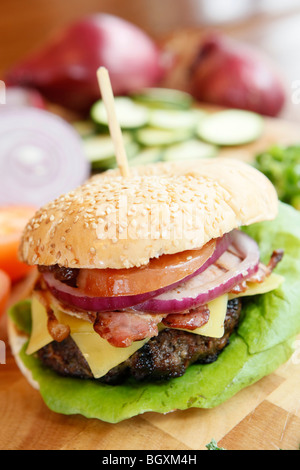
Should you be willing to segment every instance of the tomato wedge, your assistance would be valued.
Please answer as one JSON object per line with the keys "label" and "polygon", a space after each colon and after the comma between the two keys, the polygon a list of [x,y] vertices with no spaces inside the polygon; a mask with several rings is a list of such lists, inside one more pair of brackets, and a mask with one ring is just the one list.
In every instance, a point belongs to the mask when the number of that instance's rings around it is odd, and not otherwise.
{"label": "tomato wedge", "polygon": [[147,292],[152,292],[177,283],[191,275],[201,268],[208,259],[214,254],[217,244],[216,240],[212,240],[199,250],[186,251],[172,255],[162,255],[161,257],[152,259],[146,266],[128,269],[107,269],[103,270],[99,269],[81,269],[77,280],[77,284],[80,291],[85,295],[97,297],[111,297],[132,295],[136,295]]}
{"label": "tomato wedge", "polygon": [[0,270],[0,317],[5,311],[9,296],[10,295],[11,283],[10,277],[4,272]]}
{"label": "tomato wedge", "polygon": [[23,263],[20,262],[18,258],[18,250],[22,233],[28,220],[33,216],[36,211],[36,208],[25,206],[7,206],[5,207],[0,207],[0,269],[6,272],[10,277],[12,281],[17,281],[24,277],[32,268]]}

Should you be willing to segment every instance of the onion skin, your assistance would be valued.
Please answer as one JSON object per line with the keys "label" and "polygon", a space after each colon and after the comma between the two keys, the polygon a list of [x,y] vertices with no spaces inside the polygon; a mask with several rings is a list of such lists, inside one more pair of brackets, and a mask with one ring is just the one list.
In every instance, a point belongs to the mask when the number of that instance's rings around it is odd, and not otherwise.
{"label": "onion skin", "polygon": [[273,117],[277,116],[283,108],[286,98],[283,83],[268,61],[256,51],[222,36],[214,35],[205,38],[197,57],[191,67],[190,78],[190,92],[197,100],[226,107],[246,110]]}
{"label": "onion skin", "polygon": [[92,105],[99,97],[99,87],[96,76],[96,72],[100,65],[108,68],[113,89],[115,95],[124,94],[140,88],[154,86],[162,78],[164,70],[161,60],[161,55],[155,43],[144,32],[134,25],[120,18],[105,14],[93,14],[71,25],[59,35],[55,37],[39,51],[18,64],[9,71],[5,80],[7,85],[23,86],[36,88],[50,101],[81,113],[87,113]]}

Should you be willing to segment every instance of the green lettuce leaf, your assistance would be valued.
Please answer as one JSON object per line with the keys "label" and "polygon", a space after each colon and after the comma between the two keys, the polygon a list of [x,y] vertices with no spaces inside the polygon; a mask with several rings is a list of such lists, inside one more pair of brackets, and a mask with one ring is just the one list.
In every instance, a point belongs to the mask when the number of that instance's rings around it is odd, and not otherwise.
{"label": "green lettuce leaf", "polygon": [[[271,373],[290,358],[293,352],[292,344],[296,335],[300,332],[300,296],[296,294],[300,289],[300,213],[281,203],[278,216],[275,221],[256,224],[244,230],[258,241],[263,258],[266,262],[275,248],[283,248],[286,256],[275,271],[285,276],[285,282],[280,288],[273,292],[245,300],[243,308],[243,317],[236,333],[231,336],[229,345],[214,364],[194,365],[189,368],[183,377],[173,379],[167,382],[151,383],[138,383],[131,379],[118,386],[111,386],[92,381],[61,377],[43,366],[36,357],[25,355],[26,344],[19,355],[24,364],[32,373],[34,379],[39,383],[41,395],[49,408],[56,412],[64,414],[80,414],[90,418],[97,418],[104,421],[115,423],[139,414],[149,411],[164,413],[177,409],[184,410],[192,407],[209,408],[217,406],[234,395],[242,389],[254,383],[263,377]],[[11,309],[10,315],[19,327],[22,323],[28,326],[30,321],[30,304],[26,302],[18,305]]]}
{"label": "green lettuce leaf", "polygon": [[281,287],[270,293],[249,299],[246,306],[246,314],[239,328],[239,334],[245,341],[251,353],[259,352],[270,348],[284,341],[300,330],[300,231],[300,213],[288,205],[280,204],[278,217],[274,221],[256,224],[246,228],[245,231],[259,243],[263,261],[268,262],[273,249],[284,249],[284,257],[276,269],[276,273],[280,274],[286,278]]}
{"label": "green lettuce leaf", "polygon": [[12,307],[9,312],[9,316],[14,323],[18,330],[22,331],[28,335],[30,335],[32,327],[31,308],[31,300],[25,300],[20,302]]}

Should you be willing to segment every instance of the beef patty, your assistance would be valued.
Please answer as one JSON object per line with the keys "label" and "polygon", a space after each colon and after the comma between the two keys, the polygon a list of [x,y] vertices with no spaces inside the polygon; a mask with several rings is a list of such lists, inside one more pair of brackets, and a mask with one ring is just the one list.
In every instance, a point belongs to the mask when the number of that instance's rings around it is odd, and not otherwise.
{"label": "beef patty", "polygon": [[[130,376],[138,380],[163,380],[182,376],[190,365],[194,363],[210,363],[215,361],[222,350],[227,346],[230,336],[238,324],[241,311],[241,304],[240,299],[233,299],[228,302],[227,312],[225,322],[225,335],[219,339],[196,335],[188,332],[168,328],[161,331],[158,336],[154,337],[140,349],[124,362],[110,370],[105,376],[97,380],[109,384],[118,384]],[[87,362],[72,338],[69,337],[60,343],[54,341],[38,351],[38,356],[44,364],[61,375],[95,380]]]}

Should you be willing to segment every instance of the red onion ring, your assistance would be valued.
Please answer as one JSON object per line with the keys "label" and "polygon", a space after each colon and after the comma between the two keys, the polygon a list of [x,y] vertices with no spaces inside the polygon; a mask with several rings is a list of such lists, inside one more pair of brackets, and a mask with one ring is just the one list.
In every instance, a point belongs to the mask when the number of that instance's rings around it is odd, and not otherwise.
{"label": "red onion ring", "polygon": [[[143,293],[135,295],[108,297],[94,297],[81,294],[83,293],[77,288],[71,287],[55,279],[54,275],[51,273],[43,273],[43,276],[48,287],[54,296],[59,300],[79,309],[87,311],[94,311],[98,312],[120,310],[140,304],[169,290],[173,289],[184,281],[182,280],[177,283],[162,288],[155,291]],[[185,282],[204,271],[219,258],[227,249],[232,242],[233,232],[231,232],[218,240],[216,248],[211,257],[194,273],[184,279]]]}
{"label": "red onion ring", "polygon": [[[207,303],[228,292],[242,280],[250,276],[258,270],[260,253],[258,246],[255,241],[243,232],[237,230],[233,232],[231,245],[244,259],[237,265],[225,272],[214,265],[209,266],[206,271],[181,284],[174,289],[155,297],[135,307],[136,310],[147,312],[157,313],[161,312],[168,313],[172,313],[183,312]],[[222,255],[218,260],[218,264],[222,262]]]}
{"label": "red onion ring", "polygon": [[0,110],[0,171],[1,175],[0,196],[0,204],[6,205],[11,204],[25,204],[39,207],[53,200],[62,194],[72,190],[84,182],[90,174],[90,165],[87,161],[80,138],[71,125],[59,117],[47,111],[30,107],[5,105]]}

